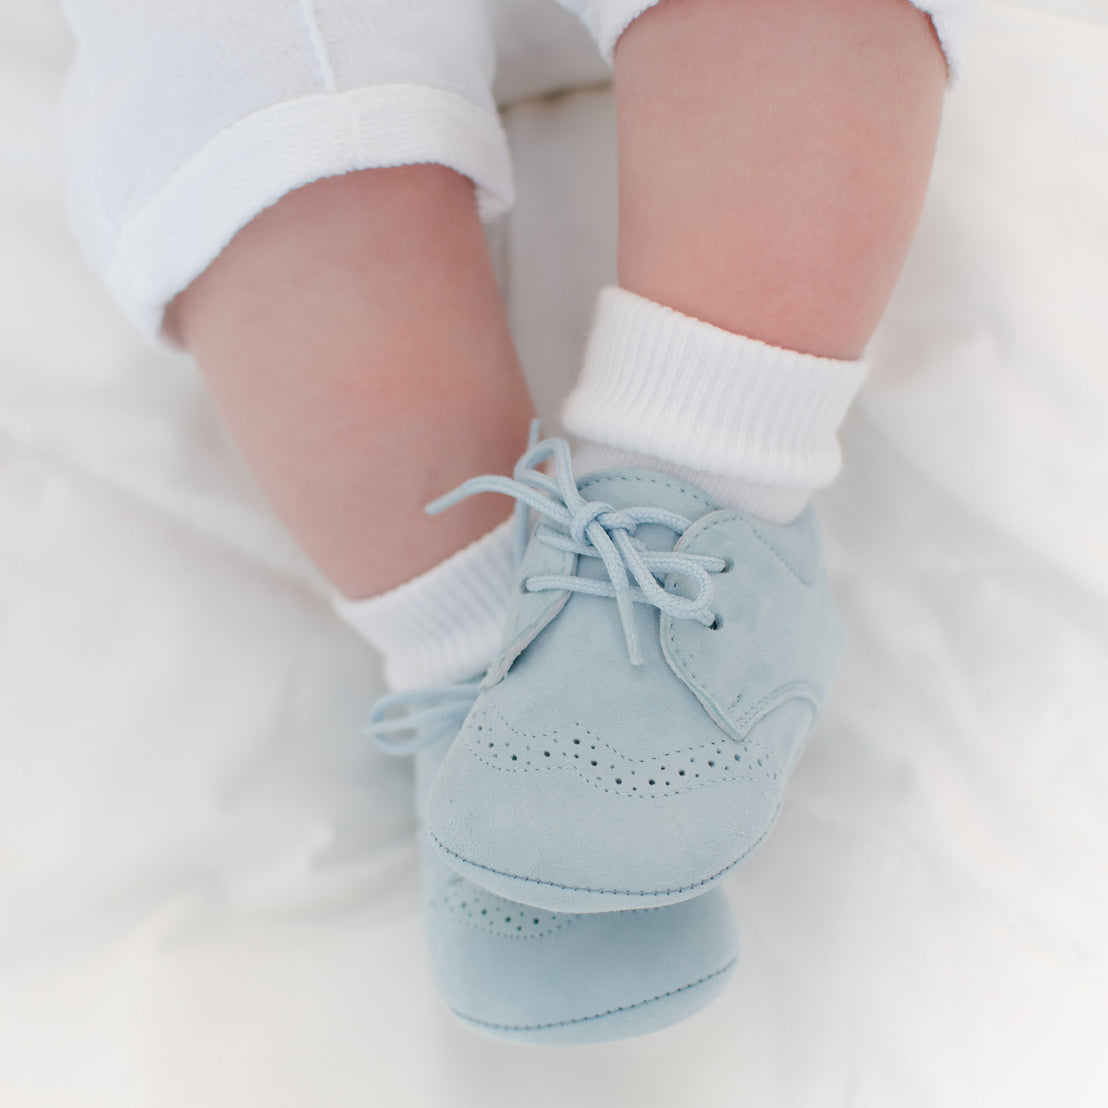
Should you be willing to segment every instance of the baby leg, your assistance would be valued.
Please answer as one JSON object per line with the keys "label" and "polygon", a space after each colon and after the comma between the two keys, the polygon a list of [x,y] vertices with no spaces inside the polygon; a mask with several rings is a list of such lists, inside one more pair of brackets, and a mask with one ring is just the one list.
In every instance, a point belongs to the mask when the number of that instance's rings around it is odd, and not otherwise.
{"label": "baby leg", "polygon": [[310,556],[345,595],[356,598],[384,592],[418,575],[492,529],[506,516],[506,507],[491,497],[470,501],[473,510],[432,520],[422,511],[425,503],[477,471],[508,472],[526,437],[530,401],[517,363],[468,180],[443,166],[420,165],[363,171],[316,182],[289,194],[254,219],[204,273],[178,297],[170,319],[199,363],[226,423],[272,503]]}
{"label": "baby leg", "polygon": [[512,576],[510,535],[494,529],[508,510],[490,498],[440,521],[426,518],[422,505],[476,470],[507,470],[524,443],[531,404],[514,355],[479,222],[507,208],[512,192],[508,151],[489,86],[495,59],[482,0],[273,0],[263,13],[248,0],[119,0],[108,8],[92,0],[70,0],[65,9],[79,46],[68,89],[72,212],[86,253],[128,316],[147,332],[182,341],[194,353],[228,428],[270,500],[306,551],[345,598],[390,597],[386,603],[342,609],[385,654],[388,678],[399,685],[468,677],[485,665],[496,645]]}
{"label": "baby leg", "polygon": [[931,166],[947,73],[943,47],[956,59],[960,40],[940,41],[927,14],[904,0],[661,0],[608,0],[588,8],[599,45],[615,57],[620,162],[619,289],[604,292],[582,378],[567,404],[566,426],[591,443],[582,465],[620,464],[614,450],[646,457],[708,489],[722,501],[782,523],[798,515],[813,490],[830,482],[841,466],[835,432],[865,372],[861,356],[891,294],[916,226]]}
{"label": "baby leg", "polygon": [[[622,288],[603,291],[581,379],[566,403],[566,427],[587,441],[572,462],[564,442],[536,449],[531,465],[553,452],[560,479],[540,508],[571,534],[537,529],[524,561],[511,650],[498,659],[428,798],[430,834],[449,863],[496,892],[554,910],[597,911],[672,903],[701,895],[763,843],[778,815],[786,782],[830,691],[843,642],[809,494],[832,479],[840,465],[835,431],[862,377],[860,355],[888,299],[918,218],[935,142],[946,65],[928,16],[902,0],[586,0],[580,6],[607,53],[614,37],[620,162],[619,273]],[[534,504],[530,485],[497,486]]]}
{"label": "baby leg", "polygon": [[700,319],[779,347],[839,359],[858,358],[882,315],[914,232],[929,177],[947,68],[928,17],[902,0],[666,0],[631,23],[615,52],[620,154],[619,276],[622,287]]}

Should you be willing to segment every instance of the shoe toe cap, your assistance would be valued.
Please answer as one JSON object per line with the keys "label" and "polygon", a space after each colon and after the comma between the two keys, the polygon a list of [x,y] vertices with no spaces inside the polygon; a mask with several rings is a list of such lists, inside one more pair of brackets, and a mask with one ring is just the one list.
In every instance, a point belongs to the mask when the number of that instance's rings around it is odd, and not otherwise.
{"label": "shoe toe cap", "polygon": [[455,877],[451,896],[431,898],[424,916],[431,963],[442,998],[461,1020],[487,1036],[518,1041],[570,1044],[608,1041],[648,1033],[693,1014],[720,992],[734,968],[739,946],[737,929],[722,890],[713,890],[699,898],[662,908],[585,915],[548,913],[508,901]]}
{"label": "shoe toe cap", "polygon": [[474,882],[510,899],[558,911],[589,912],[667,903],[699,895],[759,843],[772,825],[780,802],[778,772],[728,740],[677,756],[636,760],[617,754],[612,746],[580,726],[570,726],[538,736],[507,727],[494,713],[475,710],[443,763],[430,794],[427,823],[430,842],[448,864]]}

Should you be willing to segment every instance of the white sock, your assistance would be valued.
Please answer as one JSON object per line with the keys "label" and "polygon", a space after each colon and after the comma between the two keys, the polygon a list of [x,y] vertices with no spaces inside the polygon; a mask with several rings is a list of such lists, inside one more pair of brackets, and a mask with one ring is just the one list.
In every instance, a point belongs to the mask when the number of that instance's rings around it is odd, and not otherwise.
{"label": "white sock", "polygon": [[357,601],[336,598],[336,612],[384,655],[386,680],[393,691],[442,684],[481,676],[499,648],[515,577],[514,532],[511,519],[425,573],[381,595]]}
{"label": "white sock", "polygon": [[576,473],[612,466],[632,466],[668,473],[696,485],[720,503],[781,524],[792,521],[803,509],[813,491],[832,482],[842,465],[836,432],[865,374],[865,361],[841,361],[782,349],[726,331],[619,288],[609,287],[602,291],[581,377],[565,403],[564,426],[583,441],[575,456]]}

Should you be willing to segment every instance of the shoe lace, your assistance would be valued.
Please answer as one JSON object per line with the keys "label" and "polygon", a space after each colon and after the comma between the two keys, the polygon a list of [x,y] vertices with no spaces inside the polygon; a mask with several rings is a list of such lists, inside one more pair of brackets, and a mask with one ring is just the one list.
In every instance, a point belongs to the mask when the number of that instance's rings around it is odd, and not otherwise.
{"label": "shoe lace", "polygon": [[[655,524],[670,529],[680,538],[693,522],[677,513],[652,506],[617,509],[603,501],[585,499],[573,475],[569,444],[561,437],[537,441],[537,426],[533,424],[529,447],[517,464],[512,478],[491,474],[471,479],[426,507],[434,515],[476,493],[499,492],[516,499],[524,528],[529,508],[564,528],[560,532],[541,522],[535,529],[534,539],[552,548],[601,560],[609,580],[571,575],[539,575],[526,578],[521,585],[529,592],[564,590],[615,599],[631,664],[638,666],[644,662],[632,612],[634,603],[647,603],[674,617],[713,626],[717,618],[712,608],[713,587],[709,574],[723,572],[729,567],[725,558],[688,553],[649,550],[635,534],[640,524]],[[672,573],[688,580],[696,587],[692,596],[682,596],[666,590],[658,579]],[[553,477],[537,469],[550,458],[554,459]]]}
{"label": "shoe lace", "polygon": [[[480,691],[480,681],[474,681],[395,692],[381,697],[372,709],[364,730],[386,754],[398,756],[414,754],[456,733]],[[403,715],[390,715],[395,709],[404,709]],[[402,737],[404,732],[413,732],[407,737]]]}

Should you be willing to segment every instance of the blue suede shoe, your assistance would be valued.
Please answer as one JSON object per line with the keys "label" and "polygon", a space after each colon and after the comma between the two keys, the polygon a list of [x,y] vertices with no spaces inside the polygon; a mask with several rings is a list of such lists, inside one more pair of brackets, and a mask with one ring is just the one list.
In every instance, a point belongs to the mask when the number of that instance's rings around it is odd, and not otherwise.
{"label": "blue suede shoe", "polygon": [[[482,692],[436,777],[428,802],[428,833],[441,858],[459,874],[501,896],[549,910],[588,913],[671,903],[700,895],[743,860],[766,837],[778,814],[786,780],[828,692],[840,654],[841,630],[825,573],[816,519],[810,508],[786,527],[722,509],[697,488],[650,471],[609,470],[574,481],[567,443],[552,439],[532,447],[517,465],[515,478],[476,478],[428,509],[434,511],[477,491],[505,491],[545,517],[530,537],[502,650],[482,684]],[[536,469],[552,455],[558,467],[554,478]]]}
{"label": "blue suede shoe", "polygon": [[[670,1025],[698,1011],[721,991],[736,965],[739,935],[722,889],[672,907],[605,914],[575,915],[539,910],[501,898],[464,880],[427,849],[423,850],[424,924],[431,965],[439,991],[456,1016],[479,1032],[499,1039],[540,1044],[598,1043],[644,1034]],[[478,691],[477,684],[390,695],[375,706],[368,728],[381,746],[392,753],[416,753],[417,795],[421,808],[432,778]],[[388,713],[402,706],[410,713],[395,719]],[[396,738],[405,731],[414,733],[410,739]]]}

